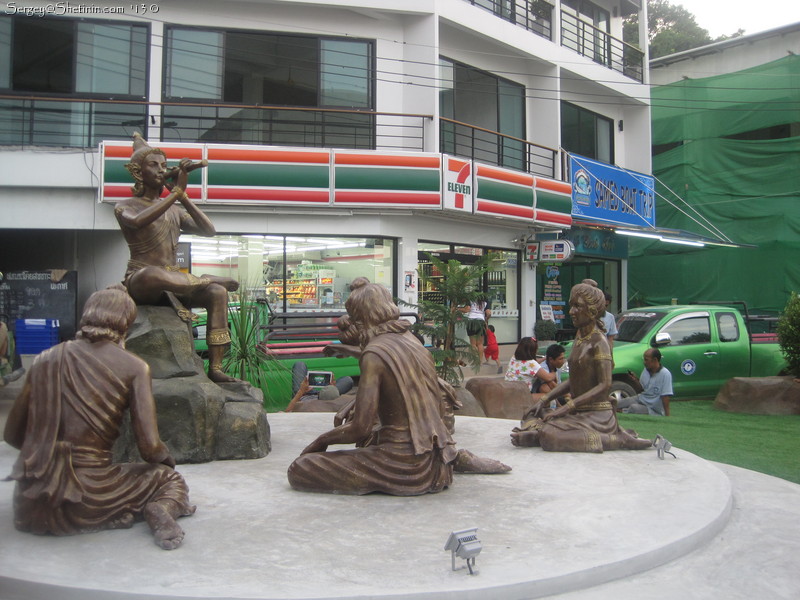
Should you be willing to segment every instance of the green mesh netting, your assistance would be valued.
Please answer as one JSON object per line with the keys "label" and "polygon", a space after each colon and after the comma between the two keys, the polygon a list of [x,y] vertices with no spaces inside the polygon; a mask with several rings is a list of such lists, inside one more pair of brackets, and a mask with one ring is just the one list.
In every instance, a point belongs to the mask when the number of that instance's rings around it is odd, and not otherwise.
{"label": "green mesh netting", "polygon": [[[721,236],[702,227],[694,220],[703,221],[692,208],[736,243],[758,245],[757,249],[717,247],[694,248],[635,240],[631,242],[629,279],[630,305],[669,303],[675,297],[680,304],[700,300],[745,300],[754,311],[782,311],[792,290],[800,290],[800,90],[800,56],[793,55],[764,65],[735,73],[655,87],[652,91],[653,146],[677,142],[677,146],[653,157],[653,174],[658,178],[657,226],[684,230],[709,237]],[[676,198],[673,192],[683,198],[690,207]]]}

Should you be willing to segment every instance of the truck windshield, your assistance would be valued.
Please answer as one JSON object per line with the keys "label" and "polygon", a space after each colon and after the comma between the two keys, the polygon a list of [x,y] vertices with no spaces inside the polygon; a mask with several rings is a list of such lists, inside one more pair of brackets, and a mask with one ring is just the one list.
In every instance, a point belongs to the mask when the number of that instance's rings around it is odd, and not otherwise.
{"label": "truck windshield", "polygon": [[618,335],[616,339],[620,341],[639,343],[642,339],[666,313],[662,312],[646,311],[629,311],[621,315],[617,321]]}

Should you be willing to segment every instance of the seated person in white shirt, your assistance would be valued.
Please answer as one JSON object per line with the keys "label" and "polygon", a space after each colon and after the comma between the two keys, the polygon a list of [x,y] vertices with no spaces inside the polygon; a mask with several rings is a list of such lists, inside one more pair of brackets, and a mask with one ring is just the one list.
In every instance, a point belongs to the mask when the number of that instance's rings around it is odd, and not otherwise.
{"label": "seated person in white shirt", "polygon": [[[670,398],[673,394],[671,372],[660,364],[662,356],[658,348],[650,348],[644,352],[643,358],[645,367],[638,379],[644,391],[635,396],[619,399],[618,404],[618,410],[625,413],[646,414],[657,416],[670,416],[669,404]],[[634,373],[628,372],[631,376],[635,377]]]}
{"label": "seated person in white shirt", "polygon": [[557,373],[551,373],[543,369],[541,364],[537,360],[536,355],[538,348],[538,343],[536,339],[532,337],[524,337],[520,341],[515,351],[514,355],[510,360],[505,375],[505,381],[523,381],[532,391],[534,382],[539,381],[546,383],[555,383],[557,380]]}

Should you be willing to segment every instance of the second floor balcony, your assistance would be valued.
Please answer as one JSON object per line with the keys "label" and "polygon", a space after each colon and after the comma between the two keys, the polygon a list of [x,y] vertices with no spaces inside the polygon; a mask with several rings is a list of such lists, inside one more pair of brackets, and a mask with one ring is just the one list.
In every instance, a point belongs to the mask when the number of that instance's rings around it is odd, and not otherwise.
{"label": "second floor balcony", "polygon": [[102,140],[128,140],[137,130],[150,139],[164,142],[234,144],[416,152],[439,152],[553,178],[558,174],[559,151],[519,138],[445,118],[438,119],[438,133],[429,130],[437,125],[432,115],[286,107],[252,106],[221,104],[128,102],[107,100],[0,95],[0,146],[29,147],[96,148]]}

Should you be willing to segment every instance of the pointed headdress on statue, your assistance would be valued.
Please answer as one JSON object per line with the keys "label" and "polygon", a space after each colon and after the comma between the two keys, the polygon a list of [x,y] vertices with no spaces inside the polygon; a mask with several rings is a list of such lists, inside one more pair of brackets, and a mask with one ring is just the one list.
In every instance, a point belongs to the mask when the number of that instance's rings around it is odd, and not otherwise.
{"label": "pointed headdress on statue", "polygon": [[125,167],[133,177],[136,183],[131,187],[132,191],[135,196],[141,196],[144,192],[141,174],[141,168],[145,160],[150,154],[157,153],[162,154],[166,159],[166,155],[163,150],[149,146],[145,139],[137,131],[133,135],[133,150],[130,161]]}

